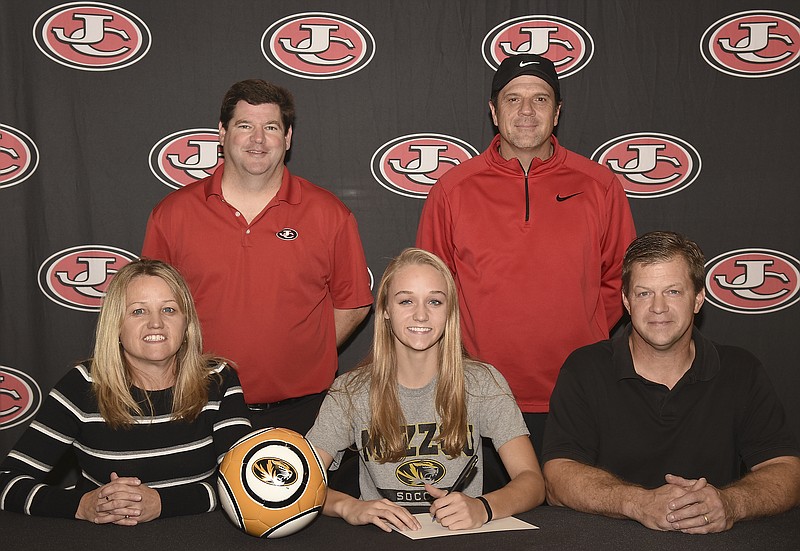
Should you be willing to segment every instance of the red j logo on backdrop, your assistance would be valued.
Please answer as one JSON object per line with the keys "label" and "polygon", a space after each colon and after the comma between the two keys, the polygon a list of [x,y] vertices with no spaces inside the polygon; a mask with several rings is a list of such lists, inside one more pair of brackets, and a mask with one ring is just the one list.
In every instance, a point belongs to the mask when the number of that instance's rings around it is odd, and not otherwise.
{"label": "red j logo on backdrop", "polygon": [[219,143],[219,133],[217,129],[205,128],[196,128],[176,132],[162,139],[151,149],[149,159],[150,168],[154,175],[163,183],[168,186],[176,189],[211,175],[222,162],[222,152]]}
{"label": "red j logo on backdrop", "polygon": [[800,261],[786,253],[765,249],[740,249],[721,254],[706,263],[706,276],[707,300],[712,304],[726,311],[748,314],[759,314],[773,312],[789,307],[800,300]]}
{"label": "red j logo on backdrop", "polygon": [[558,17],[546,15],[531,15],[505,21],[491,30],[484,38],[482,47],[484,59],[489,66],[496,70],[505,57],[521,54],[536,54],[547,58],[553,62],[560,78],[569,76],[579,71],[589,63],[593,55],[594,45],[591,35],[581,26],[572,21]]}
{"label": "red j logo on backdrop", "polygon": [[40,407],[42,400],[42,394],[39,386],[33,378],[21,371],[0,365],[0,431],[23,423],[34,415]]}
{"label": "red j logo on backdrop", "polygon": [[343,77],[354,73],[364,68],[373,58],[375,51],[375,41],[368,29],[356,21],[339,15],[328,13],[301,13],[286,17],[276,22],[265,31],[262,37],[262,52],[269,62],[281,71],[297,77],[311,79],[330,79]]}
{"label": "red j logo on backdrop", "polygon": [[703,35],[700,45],[702,56],[709,65],[722,72],[734,76],[749,78],[769,77],[789,71],[800,65],[800,19],[792,15],[775,11],[760,10],[736,13],[720,19],[708,28]]}
{"label": "red j logo on backdrop", "polygon": [[442,175],[454,166],[478,154],[477,150],[465,141],[450,136],[437,134],[412,134],[398,137],[382,145],[373,155],[371,161],[371,171],[376,180],[383,186],[394,193],[408,197],[425,198],[431,188]]}
{"label": "red j logo on backdrop", "polygon": [[136,259],[136,255],[122,249],[101,245],[85,245],[62,250],[52,255],[41,265],[38,274],[39,288],[49,299],[64,307],[81,311],[96,312],[100,310],[101,302],[111,278],[121,267]]}
{"label": "red j logo on backdrop", "polygon": [[147,53],[151,44],[151,37],[149,29],[143,21],[133,13],[113,5],[96,2],[76,2],[56,6],[41,15],[35,23],[33,33],[36,46],[50,59],[65,66],[86,71],[107,71],[124,68],[142,59]]}
{"label": "red j logo on backdrop", "polygon": [[32,175],[38,166],[39,158],[38,150],[33,140],[24,133],[12,127],[0,124],[0,189],[13,186],[22,182]]}
{"label": "red j logo on backdrop", "polygon": [[678,192],[684,189],[696,180],[701,170],[701,159],[699,153],[691,144],[677,137],[658,133],[637,133],[617,137],[601,145],[591,156],[592,160],[609,167],[617,176],[624,188],[628,197],[635,198],[647,198],[660,197]]}

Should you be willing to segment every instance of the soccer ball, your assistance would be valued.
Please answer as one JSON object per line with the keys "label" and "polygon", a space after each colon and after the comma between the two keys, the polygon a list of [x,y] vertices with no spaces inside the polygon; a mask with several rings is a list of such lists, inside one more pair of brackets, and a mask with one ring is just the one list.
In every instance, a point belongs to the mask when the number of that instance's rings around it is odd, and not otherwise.
{"label": "soccer ball", "polygon": [[308,525],[321,510],[327,493],[327,480],[324,465],[311,443],[295,431],[283,428],[267,428],[255,431],[239,440],[225,455],[219,469],[218,487],[222,508],[237,527],[249,534],[258,537],[277,538],[293,534]]}

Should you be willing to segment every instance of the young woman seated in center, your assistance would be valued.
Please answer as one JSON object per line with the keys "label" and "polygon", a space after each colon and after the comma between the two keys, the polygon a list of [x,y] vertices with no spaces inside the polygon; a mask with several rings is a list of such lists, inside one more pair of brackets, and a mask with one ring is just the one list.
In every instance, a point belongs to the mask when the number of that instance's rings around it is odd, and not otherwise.
{"label": "young woman seated in center", "polygon": [[[349,447],[354,446],[359,456],[359,483],[361,500],[330,488],[322,513],[343,518],[351,524],[374,524],[383,529],[417,530],[421,525],[408,509],[422,506],[440,524],[452,530],[475,528],[494,518],[502,518],[528,510],[544,502],[544,480],[523,419],[504,377],[491,366],[468,358],[461,343],[458,301],[454,281],[446,265],[437,256],[419,249],[406,249],[388,265],[379,286],[376,304],[373,347],[370,356],[355,369],[337,378],[323,403],[314,427],[307,434],[328,468]],[[507,485],[483,496],[481,437],[491,438],[511,479]],[[464,486],[447,493],[472,456],[478,454],[477,468]]]}

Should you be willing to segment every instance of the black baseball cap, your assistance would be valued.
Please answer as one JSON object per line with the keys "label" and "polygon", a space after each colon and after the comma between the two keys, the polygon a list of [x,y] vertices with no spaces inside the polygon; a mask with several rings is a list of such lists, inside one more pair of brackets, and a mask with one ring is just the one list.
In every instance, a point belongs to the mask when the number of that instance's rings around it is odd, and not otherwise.
{"label": "black baseball cap", "polygon": [[520,54],[505,58],[501,63],[493,78],[491,93],[491,97],[495,97],[510,81],[519,76],[528,75],[539,77],[549,84],[554,89],[556,102],[560,102],[561,100],[559,81],[553,62],[548,59],[535,54]]}

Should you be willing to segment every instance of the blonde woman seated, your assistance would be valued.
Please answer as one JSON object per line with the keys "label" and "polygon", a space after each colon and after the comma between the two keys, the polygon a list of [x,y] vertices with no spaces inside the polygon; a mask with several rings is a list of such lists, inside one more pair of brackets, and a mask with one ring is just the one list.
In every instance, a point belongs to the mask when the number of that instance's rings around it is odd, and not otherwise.
{"label": "blonde woman seated", "polygon": [[[419,249],[406,249],[387,266],[377,294],[373,350],[370,357],[353,370],[336,379],[308,436],[328,467],[343,450],[354,445],[358,452],[361,499],[330,489],[322,513],[343,518],[351,524],[374,524],[383,529],[420,529],[420,524],[407,508],[424,506],[437,522],[452,530],[475,528],[494,518],[501,518],[531,509],[544,501],[544,481],[522,416],[503,376],[491,366],[466,358],[461,344],[458,301],[454,281],[446,265],[437,256]],[[482,496],[481,437],[491,438],[512,480],[504,487]],[[479,459],[475,473],[461,491],[447,492],[472,456],[477,454]]]}
{"label": "blonde woman seated", "polygon": [[[130,526],[159,517],[207,512],[216,508],[215,480],[218,461],[236,440],[251,431],[242,392],[236,373],[221,361],[203,355],[199,322],[187,284],[175,269],[159,261],[139,260],[122,267],[110,282],[97,324],[94,357],[70,370],[52,390],[32,424],[0,466],[0,508],[32,515],[75,518],[98,523],[111,523]],[[47,474],[71,447],[81,468],[76,487],[68,489],[43,484]]]}

